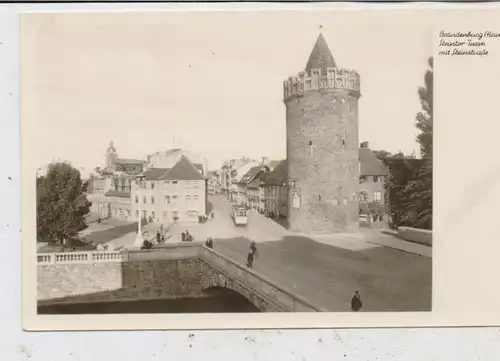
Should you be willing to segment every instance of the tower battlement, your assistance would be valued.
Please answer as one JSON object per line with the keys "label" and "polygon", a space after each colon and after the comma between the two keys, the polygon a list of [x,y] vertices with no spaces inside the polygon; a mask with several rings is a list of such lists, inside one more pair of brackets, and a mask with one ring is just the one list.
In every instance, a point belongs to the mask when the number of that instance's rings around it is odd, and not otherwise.
{"label": "tower battlement", "polygon": [[360,98],[360,76],[356,71],[347,69],[342,69],[334,67],[328,67],[326,68],[316,68],[301,72],[296,76],[290,77],[283,82],[284,98],[285,102],[291,98],[302,96],[311,91],[333,92],[336,90],[347,90],[357,97]]}

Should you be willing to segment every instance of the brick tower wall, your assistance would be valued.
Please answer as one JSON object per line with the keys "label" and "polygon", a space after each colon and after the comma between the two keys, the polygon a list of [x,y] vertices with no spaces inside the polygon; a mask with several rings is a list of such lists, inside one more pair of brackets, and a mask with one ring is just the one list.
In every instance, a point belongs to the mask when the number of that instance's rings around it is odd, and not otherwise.
{"label": "brick tower wall", "polygon": [[[359,184],[359,139],[358,120],[359,76],[354,72],[330,67],[325,75],[318,69],[312,69],[311,74],[301,73],[298,77],[290,79],[284,83],[287,129],[287,146],[288,176],[293,189],[289,192],[288,213],[289,224],[292,231],[318,234],[355,231],[359,229],[359,205],[357,195]],[[298,195],[300,202],[294,201],[294,193]]]}

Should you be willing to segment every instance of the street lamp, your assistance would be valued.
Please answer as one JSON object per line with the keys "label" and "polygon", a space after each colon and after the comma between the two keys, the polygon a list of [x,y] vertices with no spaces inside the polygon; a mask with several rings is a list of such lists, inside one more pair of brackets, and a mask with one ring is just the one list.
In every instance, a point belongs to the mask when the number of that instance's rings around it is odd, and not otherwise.
{"label": "street lamp", "polygon": [[145,177],[143,174],[140,174],[136,176],[137,183],[138,211],[138,229],[136,239],[134,243],[136,247],[140,248],[142,247],[144,242],[142,234],[142,219],[140,201],[141,201],[140,196],[139,190],[142,188],[142,183]]}

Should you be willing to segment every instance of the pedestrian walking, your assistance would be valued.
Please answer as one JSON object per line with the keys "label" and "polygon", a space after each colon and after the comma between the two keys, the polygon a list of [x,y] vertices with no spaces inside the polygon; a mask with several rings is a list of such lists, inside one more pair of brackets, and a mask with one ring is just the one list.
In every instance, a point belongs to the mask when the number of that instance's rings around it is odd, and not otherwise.
{"label": "pedestrian walking", "polygon": [[159,231],[157,231],[156,238],[158,244],[160,244],[161,240],[161,235]]}
{"label": "pedestrian walking", "polygon": [[253,239],[250,244],[250,251],[252,254],[253,258],[256,258],[257,252],[257,248],[256,243]]}
{"label": "pedestrian walking", "polygon": [[248,252],[247,259],[247,267],[251,269],[253,268],[254,254],[251,250]]}
{"label": "pedestrian walking", "polygon": [[361,300],[360,294],[358,290],[356,290],[351,300],[351,309],[356,312],[360,310],[362,308],[363,304]]}
{"label": "pedestrian walking", "polygon": [[181,241],[184,242],[186,241],[186,236],[185,232],[182,232],[181,235]]}

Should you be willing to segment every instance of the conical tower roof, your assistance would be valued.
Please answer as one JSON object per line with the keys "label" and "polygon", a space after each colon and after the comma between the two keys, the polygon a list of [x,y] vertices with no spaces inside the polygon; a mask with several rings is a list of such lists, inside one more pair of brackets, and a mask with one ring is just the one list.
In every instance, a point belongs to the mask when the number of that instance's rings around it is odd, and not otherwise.
{"label": "conical tower roof", "polygon": [[315,69],[319,68],[323,69],[329,67],[336,67],[336,63],[325,39],[321,32],[318,37],[311,53],[305,69],[306,71],[310,71],[311,69]]}

